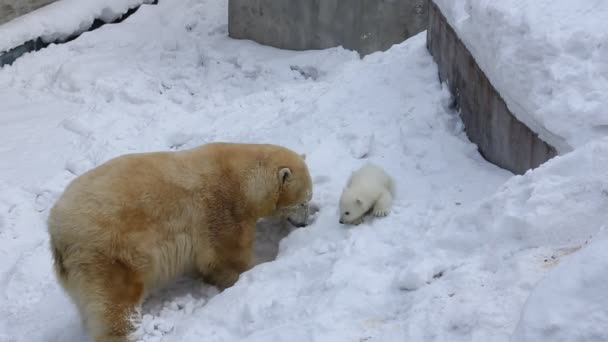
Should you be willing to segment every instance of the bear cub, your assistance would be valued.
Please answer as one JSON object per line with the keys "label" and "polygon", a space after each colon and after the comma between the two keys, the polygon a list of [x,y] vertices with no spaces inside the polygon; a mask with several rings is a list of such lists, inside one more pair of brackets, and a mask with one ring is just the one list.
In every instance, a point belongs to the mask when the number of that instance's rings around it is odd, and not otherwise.
{"label": "bear cub", "polygon": [[367,163],[359,169],[352,173],[343,191],[339,202],[340,218],[339,222],[342,224],[352,224],[357,225],[363,222],[365,216],[370,212],[377,217],[382,217],[388,215],[391,209],[393,197],[395,196],[394,182],[391,176],[389,175],[380,167],[371,163]]}

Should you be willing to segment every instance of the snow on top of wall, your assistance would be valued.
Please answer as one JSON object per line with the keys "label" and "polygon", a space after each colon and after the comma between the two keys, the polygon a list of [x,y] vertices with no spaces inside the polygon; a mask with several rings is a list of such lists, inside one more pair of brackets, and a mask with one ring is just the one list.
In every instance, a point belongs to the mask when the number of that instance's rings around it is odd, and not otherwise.
{"label": "snow on top of wall", "polygon": [[479,0],[456,1],[450,0],[436,0],[436,2],[493,84],[499,91],[512,112],[545,140],[556,147],[561,154],[592,140],[608,135],[608,99],[605,95],[608,89],[608,2],[599,0],[580,1],[564,0],[507,0],[501,1]]}
{"label": "snow on top of wall", "polygon": [[106,22],[114,21],[130,9],[151,1],[148,0],[60,0],[12,20],[0,26],[0,52],[7,51],[16,47],[28,41],[40,38],[47,42],[64,39],[74,34],[86,31],[91,25],[95,19],[100,19]]}

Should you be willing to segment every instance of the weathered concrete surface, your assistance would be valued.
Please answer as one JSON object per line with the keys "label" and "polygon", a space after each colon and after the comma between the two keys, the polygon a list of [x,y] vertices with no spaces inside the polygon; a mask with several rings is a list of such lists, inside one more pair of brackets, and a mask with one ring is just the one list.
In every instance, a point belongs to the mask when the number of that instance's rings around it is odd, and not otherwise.
{"label": "weathered concrete surface", "polygon": [[302,50],[323,49],[338,46],[357,51],[362,55],[385,50],[426,29],[428,16],[427,9],[427,0],[229,0],[229,36],[238,39],[248,39],[267,45],[290,50]]}
{"label": "weathered concrete surface", "polygon": [[511,113],[503,100],[443,15],[437,5],[432,0],[429,6],[429,26],[427,32],[427,47],[438,66],[440,79],[447,82],[454,99],[454,105],[460,112],[468,138],[477,145],[480,152],[486,160],[517,174],[522,174],[530,169],[535,168],[557,154],[556,149],[542,140],[538,136]]}
{"label": "weathered concrete surface", "polygon": [[0,25],[13,19],[17,17],[30,12],[50,3],[57,1],[55,0],[0,0]]}

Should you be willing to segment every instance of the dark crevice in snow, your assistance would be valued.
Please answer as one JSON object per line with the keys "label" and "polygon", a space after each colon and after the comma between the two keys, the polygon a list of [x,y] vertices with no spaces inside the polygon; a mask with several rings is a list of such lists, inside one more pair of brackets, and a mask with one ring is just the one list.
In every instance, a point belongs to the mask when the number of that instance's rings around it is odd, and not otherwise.
{"label": "dark crevice in snow", "polygon": [[[84,30],[76,32],[66,38],[53,40],[54,41],[45,41],[40,37],[28,41],[7,51],[0,53],[0,69],[6,65],[11,65],[20,57],[29,52],[34,52],[45,48],[52,44],[63,44],[74,40],[84,33],[87,32],[93,31],[107,24],[116,24],[125,20],[137,11],[141,6],[131,8],[117,18],[111,21],[105,21],[97,17],[88,28]],[[158,5],[158,0],[152,0],[141,5]]]}

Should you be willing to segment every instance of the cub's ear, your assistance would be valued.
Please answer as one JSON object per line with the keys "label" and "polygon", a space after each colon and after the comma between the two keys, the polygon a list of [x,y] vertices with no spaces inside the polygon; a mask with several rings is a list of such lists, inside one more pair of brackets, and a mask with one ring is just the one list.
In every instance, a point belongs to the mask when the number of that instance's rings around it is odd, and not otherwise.
{"label": "cub's ear", "polygon": [[279,179],[281,183],[282,184],[283,184],[291,178],[292,173],[290,169],[286,167],[285,168],[281,168],[279,171]]}
{"label": "cub's ear", "polygon": [[303,160],[306,160],[306,155],[307,154],[303,153],[301,154],[300,155]]}
{"label": "cub's ear", "polygon": [[360,199],[356,199],[356,204],[358,205],[362,205],[363,203]]}

